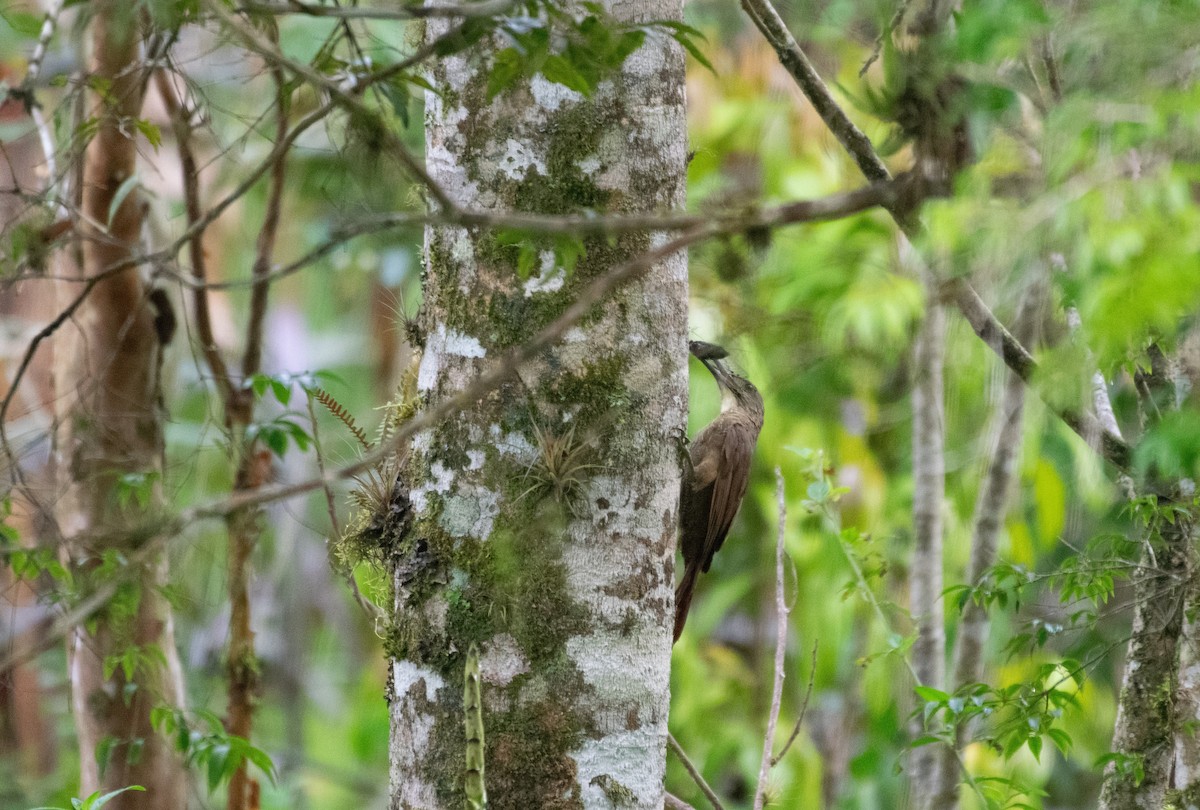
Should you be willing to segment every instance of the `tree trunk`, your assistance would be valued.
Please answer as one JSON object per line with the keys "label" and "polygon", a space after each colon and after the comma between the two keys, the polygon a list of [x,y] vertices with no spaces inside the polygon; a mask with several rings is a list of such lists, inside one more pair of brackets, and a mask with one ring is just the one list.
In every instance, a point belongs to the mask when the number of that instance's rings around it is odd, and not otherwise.
{"label": "tree trunk", "polygon": [[[1000,400],[996,407],[997,427],[987,452],[989,462],[974,510],[970,555],[966,582],[976,586],[995,563],[1000,535],[1020,454],[1026,389],[1026,383],[1010,370],[1002,367],[1003,385]],[[948,688],[955,689],[982,680],[984,672],[984,649],[991,626],[987,608],[968,600],[958,625],[952,657],[952,673]],[[957,809],[960,778],[959,753],[966,745],[970,729],[966,723],[955,727],[954,747],[938,747],[938,762],[934,789],[931,794],[930,807],[948,810]],[[1024,292],[1014,320],[1017,338],[1026,346],[1033,340],[1035,314],[1045,294],[1041,285],[1036,283]]]}
{"label": "tree trunk", "polygon": [[[917,336],[913,359],[914,376],[913,403],[913,520],[914,546],[909,576],[910,590],[910,609],[917,627],[917,637],[912,648],[913,670],[921,684],[942,690],[945,682],[945,637],[942,570],[944,474],[943,362],[946,324],[945,311],[930,286],[925,319]],[[928,745],[915,748],[910,755],[910,783],[915,807],[926,807],[933,790],[938,749]]]}
{"label": "tree trunk", "polygon": [[[686,257],[676,254],[621,290],[550,349],[472,409],[415,438],[407,465],[413,523],[393,545],[394,623],[391,632],[391,808],[463,807],[465,796],[464,669],[469,644],[480,646],[487,795],[493,808],[661,808],[668,709],[679,437],[686,420]],[[427,160],[429,171],[456,202],[478,208],[559,214],[587,209],[615,212],[679,209],[684,200],[685,141],[683,56],[675,44],[654,36],[589,98],[535,76],[488,102],[489,59],[458,55],[439,62],[430,76],[439,94],[427,94]],[[426,404],[447,398],[566,309],[584,284],[661,241],[644,235],[586,239],[577,266],[566,268],[549,240],[525,239],[538,250],[532,278],[522,282],[517,271],[520,249],[484,229],[429,228],[422,327],[425,341],[417,388]],[[681,18],[680,0],[607,4],[615,15],[644,21]],[[446,30],[442,23],[430,22],[430,38]]]}
{"label": "tree trunk", "polygon": [[1150,536],[1139,570],[1132,583],[1136,604],[1111,750],[1130,759],[1109,765],[1101,793],[1100,810],[1149,810],[1163,807],[1168,790],[1172,787],[1172,773],[1175,756],[1174,736],[1178,714],[1175,701],[1179,678],[1179,647],[1184,611],[1184,594],[1192,534],[1191,522],[1178,515],[1173,523],[1161,523],[1161,537]]}
{"label": "tree trunk", "polygon": [[[58,466],[63,494],[57,511],[76,576],[86,582],[89,576],[113,576],[103,561],[131,560],[151,512],[161,507],[162,437],[159,383],[161,346],[147,292],[136,267],[112,270],[139,250],[144,206],[136,192],[128,193],[110,215],[118,190],[136,171],[135,119],[139,116],[145,82],[139,59],[137,12],[133,5],[110,0],[94,4],[92,23],[92,77],[104,81],[105,93],[94,100],[91,115],[99,125],[84,157],[83,276],[100,277],[73,320],[75,346],[60,388],[64,393]],[[80,746],[82,794],[141,784],[147,792],[121,794],[108,808],[184,807],[186,771],[169,744],[150,727],[150,711],[158,705],[179,705],[183,698],[182,674],[175,649],[170,608],[159,588],[165,584],[165,558],[158,556],[137,564],[143,568],[123,585],[116,599],[87,628],[79,627],[69,641],[74,713]],[[137,661],[127,672],[104,665],[133,650]],[[103,763],[97,763],[97,752],[108,750]]]}

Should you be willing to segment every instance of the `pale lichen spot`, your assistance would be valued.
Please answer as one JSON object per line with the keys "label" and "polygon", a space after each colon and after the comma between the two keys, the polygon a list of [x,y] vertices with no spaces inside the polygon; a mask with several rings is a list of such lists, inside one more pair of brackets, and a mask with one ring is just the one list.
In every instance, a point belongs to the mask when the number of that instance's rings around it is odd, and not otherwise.
{"label": "pale lichen spot", "polygon": [[523,285],[524,297],[529,298],[536,293],[552,292],[561,289],[565,281],[565,271],[556,265],[553,251],[543,251],[539,254],[540,264],[538,275],[530,278]]}
{"label": "pale lichen spot", "polygon": [[551,111],[555,111],[565,102],[576,103],[582,101],[584,97],[579,93],[559,84],[548,81],[542,75],[536,75],[530,82],[530,90],[538,107]]}
{"label": "pale lichen spot", "polygon": [[[460,333],[454,330],[448,330],[445,339],[445,350],[447,354],[468,358],[482,358],[486,356],[486,351],[477,338]],[[444,328],[439,325],[439,329]]]}
{"label": "pale lichen spot", "polygon": [[499,161],[499,170],[511,179],[520,180],[524,178],[531,167],[541,174],[546,175],[546,167],[544,161],[539,157],[526,145],[510,137],[505,143],[505,150]]}
{"label": "pale lichen spot", "polygon": [[537,450],[525,436],[516,432],[502,433],[499,425],[493,423],[489,428],[489,433],[491,437],[493,446],[499,451],[501,455],[511,456],[524,460],[530,460],[537,454]]}
{"label": "pale lichen spot", "polygon": [[[662,806],[661,771],[643,765],[663,758],[665,751],[666,731],[664,727],[643,728],[607,734],[602,738],[589,740],[570,754],[578,770],[577,782],[582,790],[582,807],[605,807],[646,808]],[[621,751],[621,756],[614,756],[614,751]]]}
{"label": "pale lichen spot", "polygon": [[493,638],[487,645],[480,661],[481,676],[485,682],[504,687],[519,675],[530,672],[530,664],[512,634],[502,633]]}
{"label": "pale lichen spot", "polygon": [[469,461],[467,469],[472,471],[481,469],[485,463],[486,455],[483,451],[477,450],[468,450],[467,454]]}
{"label": "pale lichen spot", "polygon": [[500,495],[481,486],[470,486],[444,500],[440,524],[449,535],[456,538],[471,537],[481,540],[487,539],[491,533],[494,521],[499,514]]}
{"label": "pale lichen spot", "polygon": [[445,684],[443,678],[434,670],[420,667],[408,660],[393,660],[393,692],[399,697],[407,696],[414,687],[423,680],[425,700],[432,703],[436,700],[437,693]]}

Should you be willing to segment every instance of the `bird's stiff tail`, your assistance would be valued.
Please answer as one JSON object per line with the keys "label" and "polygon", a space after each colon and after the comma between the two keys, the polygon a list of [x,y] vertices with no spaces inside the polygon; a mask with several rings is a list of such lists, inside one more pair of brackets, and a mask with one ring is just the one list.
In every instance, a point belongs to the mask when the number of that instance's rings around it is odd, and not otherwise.
{"label": "bird's stiff tail", "polygon": [[675,616],[673,642],[678,641],[686,622],[698,573],[698,566],[688,565],[685,569],[684,575],[677,587],[675,595]]}

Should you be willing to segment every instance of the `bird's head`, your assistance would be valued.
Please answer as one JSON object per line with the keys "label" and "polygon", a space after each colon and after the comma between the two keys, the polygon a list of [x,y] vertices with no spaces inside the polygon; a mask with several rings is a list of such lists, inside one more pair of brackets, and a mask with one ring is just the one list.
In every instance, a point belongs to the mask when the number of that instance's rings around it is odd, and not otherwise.
{"label": "bird's head", "polygon": [[723,361],[729,354],[722,346],[699,341],[689,341],[690,352],[701,361],[714,377],[722,394],[721,413],[737,408],[744,410],[761,426],[764,409],[763,400],[757,389],[749,380],[736,374],[727,367]]}

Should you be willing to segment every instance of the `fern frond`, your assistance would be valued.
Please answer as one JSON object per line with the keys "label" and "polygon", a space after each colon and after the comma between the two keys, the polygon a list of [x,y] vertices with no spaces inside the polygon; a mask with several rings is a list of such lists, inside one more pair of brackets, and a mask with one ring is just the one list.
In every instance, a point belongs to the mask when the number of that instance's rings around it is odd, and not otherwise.
{"label": "fern frond", "polygon": [[371,450],[373,445],[368,439],[365,432],[358,425],[348,410],[329,393],[320,387],[313,387],[312,392],[315,399],[319,402],[336,418],[343,423],[359,443],[364,450]]}

